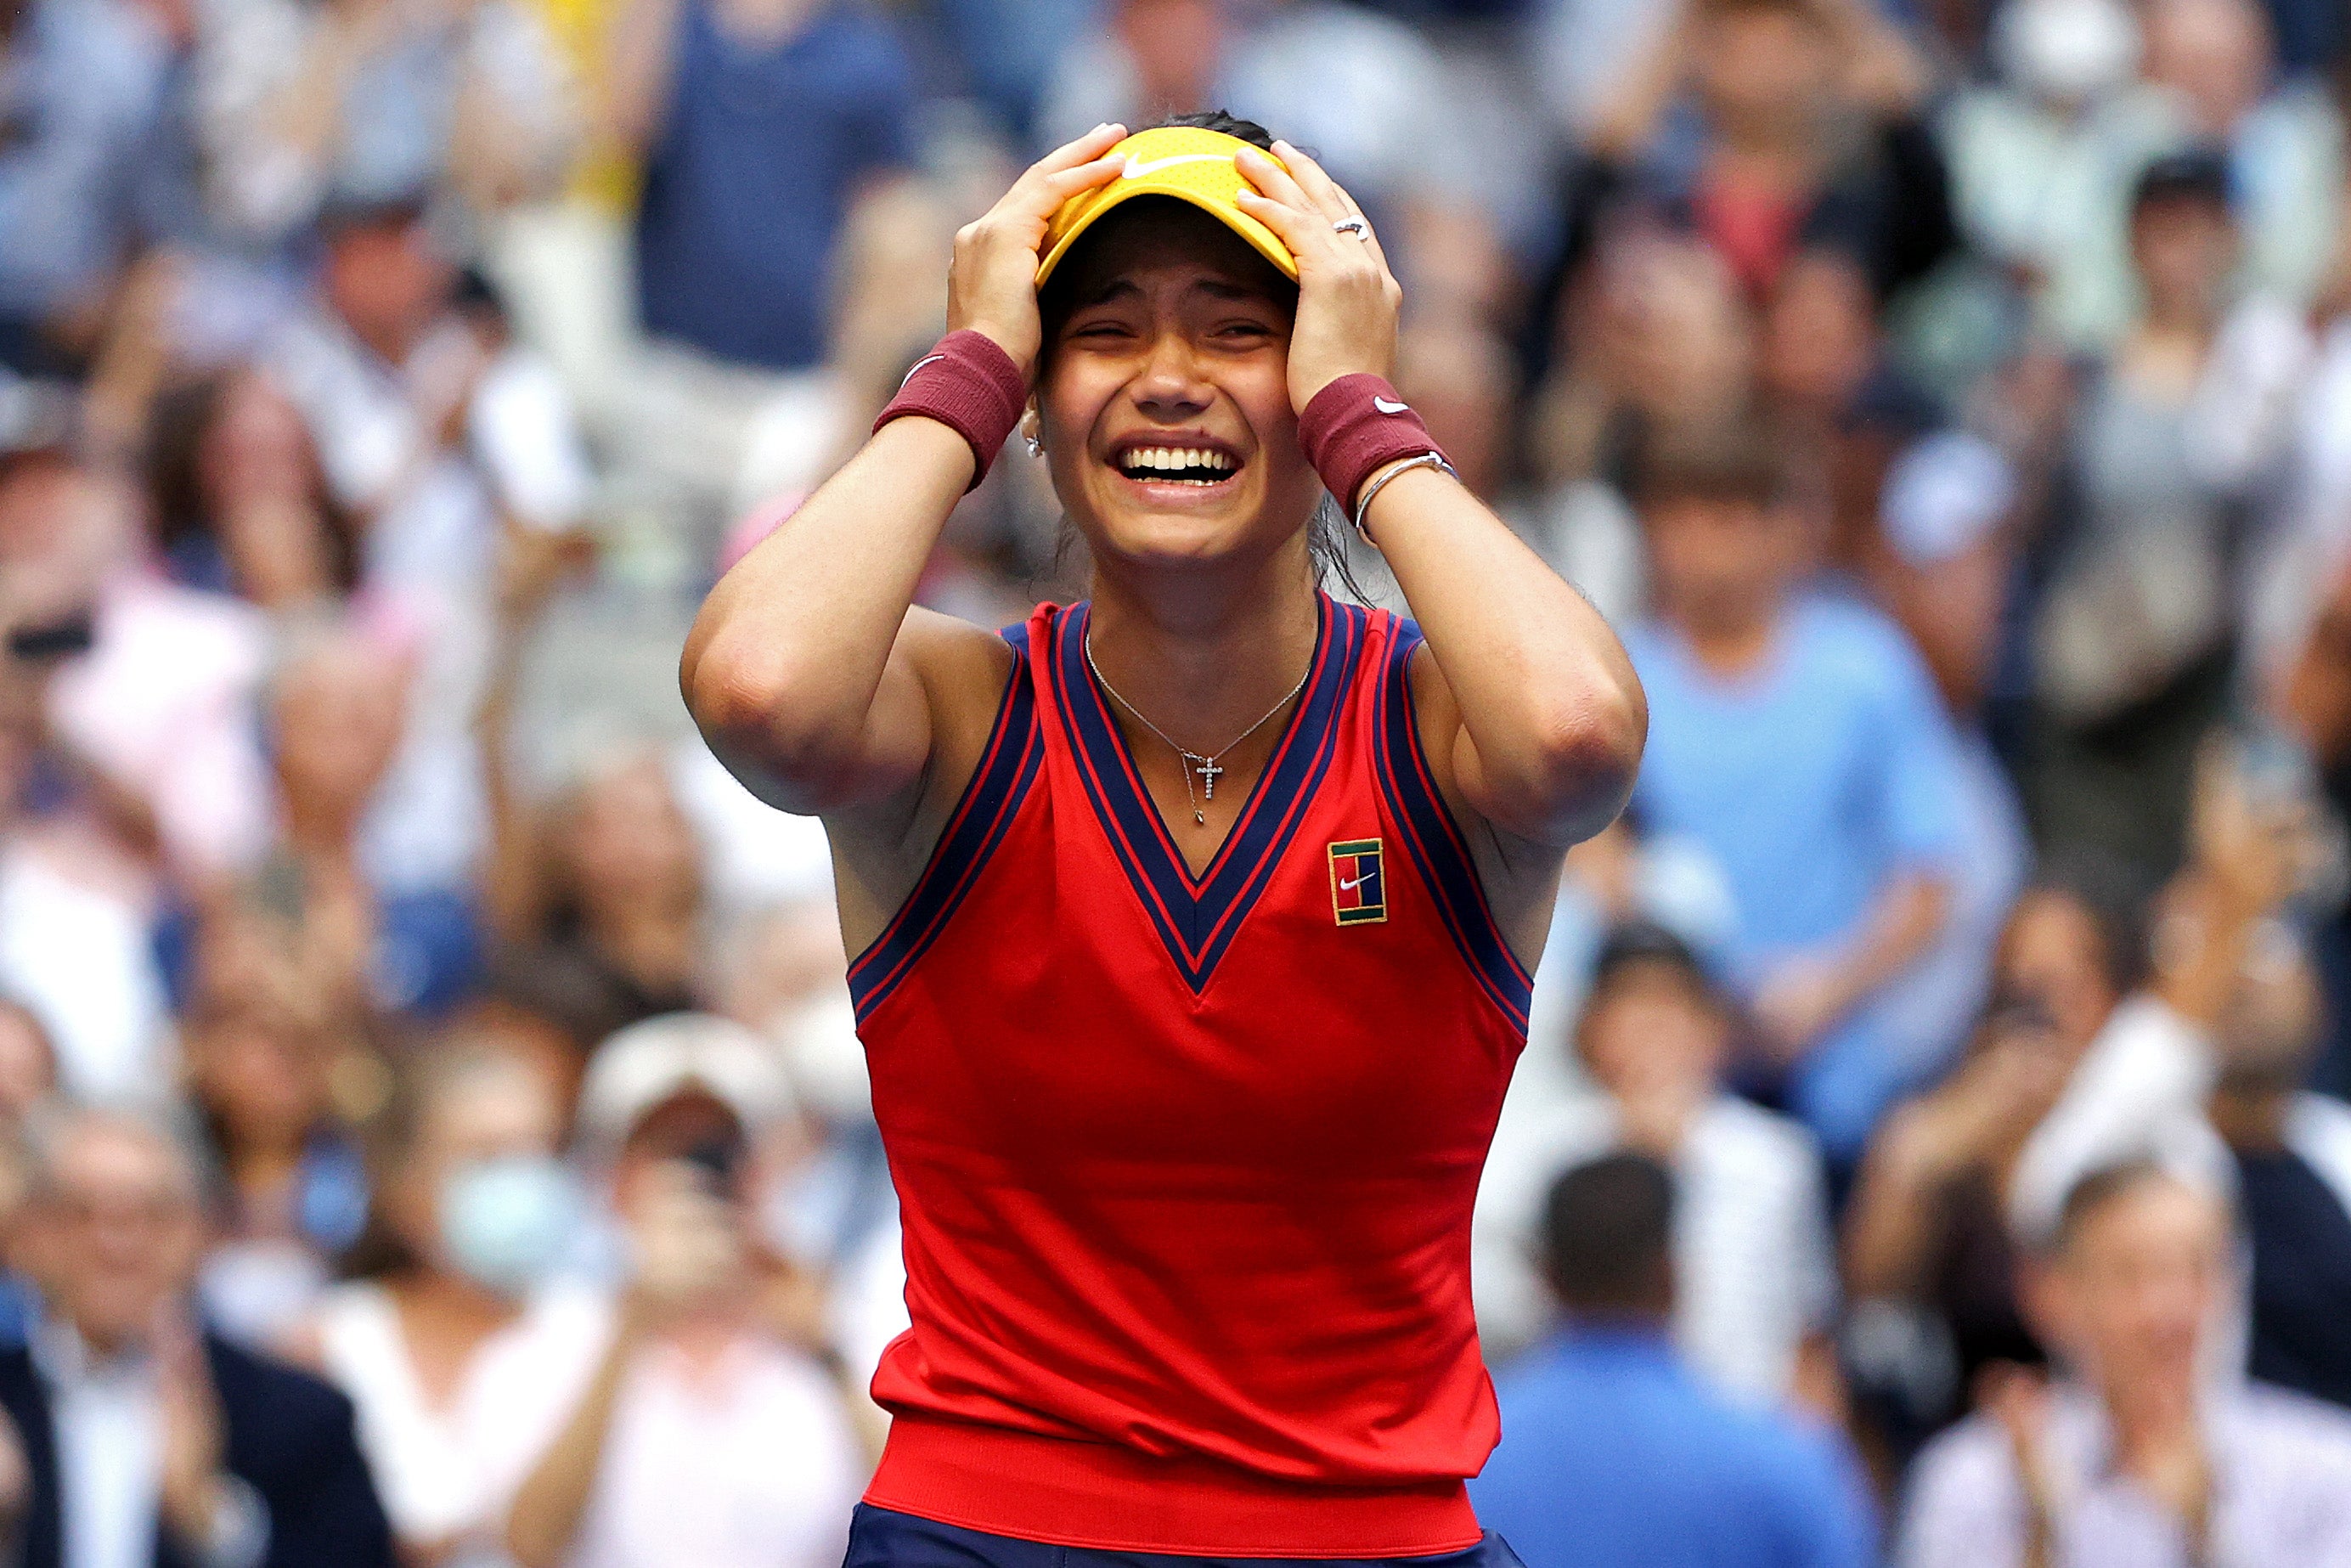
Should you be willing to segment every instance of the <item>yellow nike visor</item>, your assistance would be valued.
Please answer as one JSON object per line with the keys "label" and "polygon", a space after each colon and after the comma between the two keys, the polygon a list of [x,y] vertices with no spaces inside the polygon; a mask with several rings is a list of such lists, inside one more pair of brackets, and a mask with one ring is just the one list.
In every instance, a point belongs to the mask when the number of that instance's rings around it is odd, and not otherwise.
{"label": "yellow nike visor", "polygon": [[1073,195],[1056,211],[1047,227],[1037,280],[1040,287],[1076,240],[1108,212],[1135,197],[1159,195],[1181,199],[1216,216],[1293,281],[1299,277],[1296,259],[1273,232],[1240,210],[1234,198],[1243,191],[1256,191],[1234,162],[1238,152],[1250,144],[1224,132],[1194,127],[1160,127],[1134,133],[1110,149],[1126,159],[1123,172],[1110,183]]}

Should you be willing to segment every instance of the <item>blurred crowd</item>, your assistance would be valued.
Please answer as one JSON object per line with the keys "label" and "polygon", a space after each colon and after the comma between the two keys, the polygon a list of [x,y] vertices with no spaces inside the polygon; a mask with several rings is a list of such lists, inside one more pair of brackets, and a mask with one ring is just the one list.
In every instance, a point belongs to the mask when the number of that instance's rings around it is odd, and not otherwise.
{"label": "blurred crowd", "polygon": [[[833,1563],[885,1424],[863,1384],[904,1316],[894,1208],[867,1100],[820,830],[743,795],[695,739],[674,694],[675,652],[700,592],[846,452],[939,327],[947,245],[1033,155],[1099,122],[1227,107],[1314,151],[1373,216],[1407,289],[1398,380],[1472,486],[1621,629],[1652,705],[1648,759],[1625,821],[1573,855],[1474,1236],[1478,1307],[1507,1430],[1476,1498],[1531,1564],[2287,1565],[2351,1562],[2351,11],[2314,0],[0,0],[0,1490],[8,1548],[29,1568],[815,1568]],[[921,596],[989,624],[1083,587],[1040,465],[1006,461],[956,511]]]}

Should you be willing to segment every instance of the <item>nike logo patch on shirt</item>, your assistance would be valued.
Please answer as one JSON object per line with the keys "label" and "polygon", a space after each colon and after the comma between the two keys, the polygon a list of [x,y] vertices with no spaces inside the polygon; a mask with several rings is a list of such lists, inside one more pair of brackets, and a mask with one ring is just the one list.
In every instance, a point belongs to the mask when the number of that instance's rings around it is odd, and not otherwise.
{"label": "nike logo patch on shirt", "polygon": [[1393,415],[1409,412],[1409,404],[1387,399],[1375,394],[1373,402],[1374,409],[1383,414]]}

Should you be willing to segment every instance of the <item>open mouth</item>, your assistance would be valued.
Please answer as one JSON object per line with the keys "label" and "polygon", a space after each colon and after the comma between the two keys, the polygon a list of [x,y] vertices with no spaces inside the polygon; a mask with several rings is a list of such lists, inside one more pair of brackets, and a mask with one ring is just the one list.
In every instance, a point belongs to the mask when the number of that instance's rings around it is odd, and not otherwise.
{"label": "open mouth", "polygon": [[1238,455],[1221,446],[1193,443],[1153,444],[1138,441],[1123,444],[1112,454],[1112,465],[1126,478],[1139,482],[1173,484],[1208,487],[1230,479],[1243,465]]}

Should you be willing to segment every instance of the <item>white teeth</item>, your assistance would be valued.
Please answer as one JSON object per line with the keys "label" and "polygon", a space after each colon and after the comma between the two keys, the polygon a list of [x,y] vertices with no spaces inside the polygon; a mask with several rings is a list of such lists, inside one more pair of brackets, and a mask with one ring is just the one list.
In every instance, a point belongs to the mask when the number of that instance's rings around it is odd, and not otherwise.
{"label": "white teeth", "polygon": [[1134,449],[1125,455],[1121,465],[1128,468],[1169,473],[1182,473],[1193,469],[1203,469],[1218,474],[1229,473],[1234,465],[1226,455],[1205,449],[1152,447]]}

